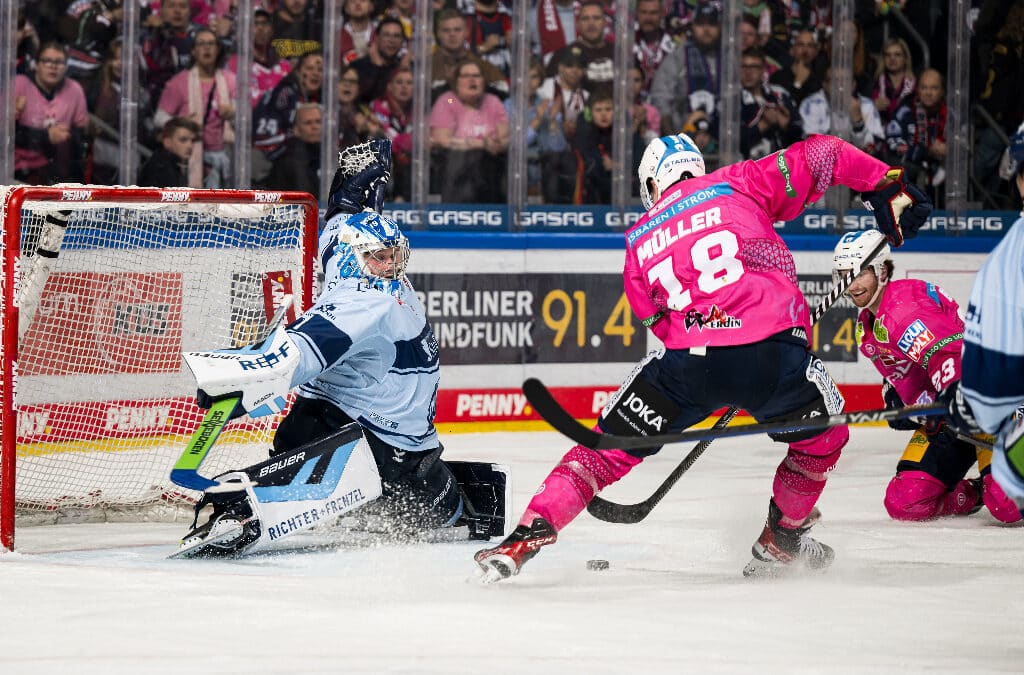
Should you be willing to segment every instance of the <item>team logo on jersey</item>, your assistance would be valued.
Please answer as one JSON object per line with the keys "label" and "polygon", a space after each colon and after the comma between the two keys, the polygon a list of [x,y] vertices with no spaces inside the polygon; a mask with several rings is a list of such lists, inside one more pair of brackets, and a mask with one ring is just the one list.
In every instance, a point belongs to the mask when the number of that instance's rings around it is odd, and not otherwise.
{"label": "team logo on jersey", "polygon": [[712,305],[709,311],[705,314],[695,309],[691,309],[686,312],[684,320],[684,327],[689,332],[691,328],[695,327],[700,331],[707,329],[711,330],[726,329],[734,329],[742,327],[742,320],[731,316],[717,307],[717,305]]}
{"label": "team logo on jersey", "polygon": [[889,334],[887,329],[883,324],[880,318],[876,318],[873,324],[872,330],[876,340],[881,343],[885,343],[889,341]]}
{"label": "team logo on jersey", "polygon": [[912,362],[903,357],[896,352],[885,348],[879,348],[878,353],[871,356],[872,361],[881,363],[884,368],[888,371],[885,377],[893,382],[904,378],[907,374],[912,366]]}
{"label": "team logo on jersey", "polygon": [[899,348],[909,357],[916,362],[920,362],[922,355],[927,347],[935,340],[935,336],[925,325],[921,320],[915,320],[906,330],[900,338],[898,342]]}

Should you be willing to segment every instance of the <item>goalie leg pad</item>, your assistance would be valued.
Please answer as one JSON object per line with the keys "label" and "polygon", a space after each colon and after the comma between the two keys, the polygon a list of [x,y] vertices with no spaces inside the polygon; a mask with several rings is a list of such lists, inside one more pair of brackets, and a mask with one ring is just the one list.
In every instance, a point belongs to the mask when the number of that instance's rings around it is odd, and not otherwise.
{"label": "goalie leg pad", "polygon": [[509,478],[509,467],[485,462],[459,461],[446,462],[455,477],[463,496],[464,508],[462,520],[469,526],[469,539],[484,540],[505,535],[505,523],[511,518],[511,482]]}
{"label": "goalie leg pad", "polygon": [[454,525],[463,512],[463,502],[456,479],[448,465],[439,458],[444,448],[418,452],[404,450],[390,445],[371,434],[366,433],[378,467],[383,485],[382,515],[392,521],[396,529],[404,529],[412,532]]}
{"label": "goalie leg pad", "polygon": [[[381,493],[381,482],[372,453],[358,426],[352,424],[324,438],[279,455],[244,470],[218,476],[221,485],[204,494],[203,503],[227,502],[238,513],[251,512],[246,522],[256,536],[230,542],[227,550],[219,555],[241,555],[279,548],[282,541],[314,526],[328,522],[379,497]],[[219,515],[215,509],[211,524]],[[235,485],[238,489],[227,493]]]}
{"label": "goalie leg pad", "polygon": [[345,426],[352,424],[354,420],[335,406],[325,400],[297,396],[291,408],[276,430],[273,442],[272,456],[289,453],[293,449],[328,436]]}

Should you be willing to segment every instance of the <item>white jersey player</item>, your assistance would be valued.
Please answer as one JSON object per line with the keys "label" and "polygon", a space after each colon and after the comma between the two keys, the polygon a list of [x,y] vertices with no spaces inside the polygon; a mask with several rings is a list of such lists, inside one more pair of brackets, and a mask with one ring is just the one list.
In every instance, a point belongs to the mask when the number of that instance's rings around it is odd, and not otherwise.
{"label": "white jersey player", "polygon": [[[381,496],[376,506],[396,530],[409,534],[466,523],[473,539],[503,534],[503,519],[504,475],[486,463],[445,463],[433,420],[439,380],[438,344],[405,270],[409,259],[409,242],[395,223],[378,213],[381,176],[385,177],[391,154],[385,140],[373,155],[386,154],[356,174],[336,176],[319,251],[325,274],[325,288],[317,303],[286,329],[281,328],[254,360],[252,347],[240,352],[246,360],[240,367],[239,349],[186,355],[199,385],[201,399],[242,393],[240,408],[251,415],[280,411],[288,392],[297,388],[297,398],[276,433],[270,460],[220,482],[258,482],[240,500],[238,490],[225,498],[223,488],[211,489],[203,502],[215,504],[214,518],[185,538],[184,544],[209,553],[251,552],[270,545],[275,540]],[[214,550],[206,538],[231,529],[232,508],[253,531]],[[370,478],[361,467],[358,480],[345,482],[349,465],[374,469]],[[481,496],[473,488],[495,485]],[[265,517],[273,502],[274,518]],[[373,208],[361,208],[369,200]]]}

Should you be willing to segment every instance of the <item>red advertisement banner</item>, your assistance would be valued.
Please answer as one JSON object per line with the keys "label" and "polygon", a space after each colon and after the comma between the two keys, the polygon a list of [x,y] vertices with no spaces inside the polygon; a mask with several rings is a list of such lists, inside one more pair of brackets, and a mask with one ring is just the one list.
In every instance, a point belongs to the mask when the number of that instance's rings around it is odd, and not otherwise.
{"label": "red advertisement banner", "polygon": [[44,286],[36,312],[22,342],[19,364],[22,376],[45,375],[89,375],[96,374],[177,372],[181,365],[181,349],[182,279],[179,273],[112,273],[68,272],[51,274]]}

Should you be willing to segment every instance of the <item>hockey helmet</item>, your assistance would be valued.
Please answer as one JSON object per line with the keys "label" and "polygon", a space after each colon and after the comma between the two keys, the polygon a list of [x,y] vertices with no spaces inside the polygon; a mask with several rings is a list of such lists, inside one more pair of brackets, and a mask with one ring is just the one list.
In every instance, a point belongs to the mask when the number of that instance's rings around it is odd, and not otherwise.
{"label": "hockey helmet", "polygon": [[[847,233],[841,237],[834,250],[832,277],[835,284],[839,284],[846,273],[852,270],[859,270],[868,256],[885,238],[881,232],[874,229]],[[868,265],[874,272],[879,281],[879,289],[888,283],[888,274],[883,278],[882,269],[887,260],[892,265],[891,250],[887,242]]]}
{"label": "hockey helmet", "polygon": [[347,217],[338,229],[334,244],[329,250],[329,257],[324,261],[325,273],[330,265],[334,265],[340,278],[361,278],[375,287],[389,291],[395,290],[404,276],[410,255],[408,240],[394,221],[387,217],[371,211],[364,211]]}
{"label": "hockey helmet", "polygon": [[1012,181],[1017,174],[1024,172],[1024,124],[1021,124],[1010,138],[1010,142],[1007,146],[1007,155],[999,166],[999,177]]}
{"label": "hockey helmet", "polygon": [[645,150],[638,167],[638,175],[640,182],[641,200],[645,209],[650,209],[654,202],[649,184],[651,180],[658,188],[659,194],[663,194],[673,184],[689,173],[691,178],[705,175],[706,169],[702,154],[692,139],[684,133],[660,137],[651,141]]}

